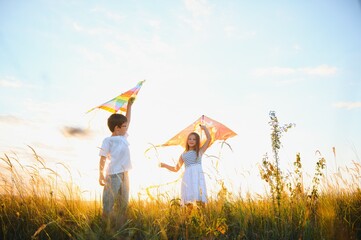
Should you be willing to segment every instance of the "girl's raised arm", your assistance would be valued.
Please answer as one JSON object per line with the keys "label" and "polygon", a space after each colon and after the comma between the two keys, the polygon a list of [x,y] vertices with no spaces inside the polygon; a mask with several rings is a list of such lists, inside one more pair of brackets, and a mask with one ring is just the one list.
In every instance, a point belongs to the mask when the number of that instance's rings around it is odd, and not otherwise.
{"label": "girl's raised arm", "polygon": [[205,142],[201,147],[200,149],[200,153],[202,154],[206,151],[209,146],[210,142],[211,142],[212,138],[208,129],[205,125],[200,125],[200,126],[205,133],[206,134],[206,138],[207,138]]}

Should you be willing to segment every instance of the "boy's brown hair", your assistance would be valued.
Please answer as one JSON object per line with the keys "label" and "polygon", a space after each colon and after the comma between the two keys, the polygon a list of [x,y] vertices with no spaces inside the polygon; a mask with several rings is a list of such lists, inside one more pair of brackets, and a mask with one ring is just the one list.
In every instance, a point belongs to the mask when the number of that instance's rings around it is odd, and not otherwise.
{"label": "boy's brown hair", "polygon": [[113,113],[108,119],[108,127],[111,132],[114,132],[115,126],[121,127],[122,125],[123,124],[127,122],[127,117],[122,114]]}

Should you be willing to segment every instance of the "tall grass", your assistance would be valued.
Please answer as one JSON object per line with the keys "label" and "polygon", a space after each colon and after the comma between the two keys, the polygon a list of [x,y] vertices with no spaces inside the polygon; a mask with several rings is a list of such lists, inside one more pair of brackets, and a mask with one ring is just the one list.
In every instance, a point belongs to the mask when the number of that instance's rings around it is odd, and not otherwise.
{"label": "tall grass", "polygon": [[[71,180],[65,180],[54,170],[48,167],[43,159],[30,147],[33,160],[32,165],[26,165],[15,155],[4,154],[0,161],[1,174],[0,199],[0,239],[342,239],[361,239],[361,215],[360,164],[356,163],[352,166],[340,170],[329,178],[325,178],[326,159],[318,152],[318,157],[310,186],[304,186],[301,153],[296,153],[293,171],[286,176],[280,167],[281,138],[294,124],[280,125],[275,113],[271,113],[270,120],[273,157],[269,158],[266,154],[260,165],[261,178],[268,186],[268,194],[261,196],[248,195],[243,197],[229,191],[220,180],[217,198],[211,200],[204,206],[195,205],[191,208],[181,206],[180,199],[170,197],[164,194],[156,196],[150,194],[148,199],[131,199],[125,224],[115,229],[107,228],[101,218],[101,204],[99,199],[87,200],[82,198],[81,189]],[[71,172],[66,165],[59,163],[67,172]]]}

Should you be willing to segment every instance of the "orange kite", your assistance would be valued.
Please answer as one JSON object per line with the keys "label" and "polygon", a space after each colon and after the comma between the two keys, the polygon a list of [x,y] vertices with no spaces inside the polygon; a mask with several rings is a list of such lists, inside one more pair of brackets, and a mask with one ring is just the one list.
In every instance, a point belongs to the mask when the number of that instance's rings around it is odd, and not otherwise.
{"label": "orange kite", "polygon": [[172,138],[165,143],[159,146],[170,146],[179,145],[183,147],[185,146],[189,133],[193,132],[197,132],[200,135],[201,139],[201,145],[206,140],[205,138],[205,134],[201,132],[201,127],[200,129],[199,124],[206,125],[211,135],[212,139],[209,145],[210,146],[217,140],[222,140],[224,141],[229,138],[236,136],[237,134],[230,129],[224,125],[210,118],[203,115],[193,123],[180,132]]}

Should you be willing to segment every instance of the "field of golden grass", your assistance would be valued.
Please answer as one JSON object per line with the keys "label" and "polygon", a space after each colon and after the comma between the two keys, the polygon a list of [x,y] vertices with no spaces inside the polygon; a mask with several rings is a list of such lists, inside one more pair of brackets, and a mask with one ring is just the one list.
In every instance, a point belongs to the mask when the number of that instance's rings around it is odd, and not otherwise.
{"label": "field of golden grass", "polygon": [[23,165],[16,155],[10,156],[6,154],[0,159],[1,176],[0,195],[0,239],[135,239],[263,239],[267,240],[294,239],[361,239],[361,183],[360,179],[361,165],[357,162],[327,179],[325,175],[326,160],[320,155],[316,164],[311,186],[304,187],[301,154],[296,154],[293,173],[285,177],[279,167],[278,151],[282,134],[292,127],[291,125],[280,126],[276,117],[271,115],[273,160],[265,156],[259,169],[261,177],[269,187],[268,195],[254,197],[249,194],[245,197],[235,196],[220,182],[220,190],[215,199],[211,199],[205,206],[196,206],[192,208],[181,206],[180,199],[152,196],[143,200],[130,199],[126,222],[122,225],[114,228],[107,225],[102,221],[101,203],[99,199],[87,200],[83,199],[81,190],[74,182],[62,180],[56,171],[47,167],[44,160],[30,147],[33,157],[33,165]]}

